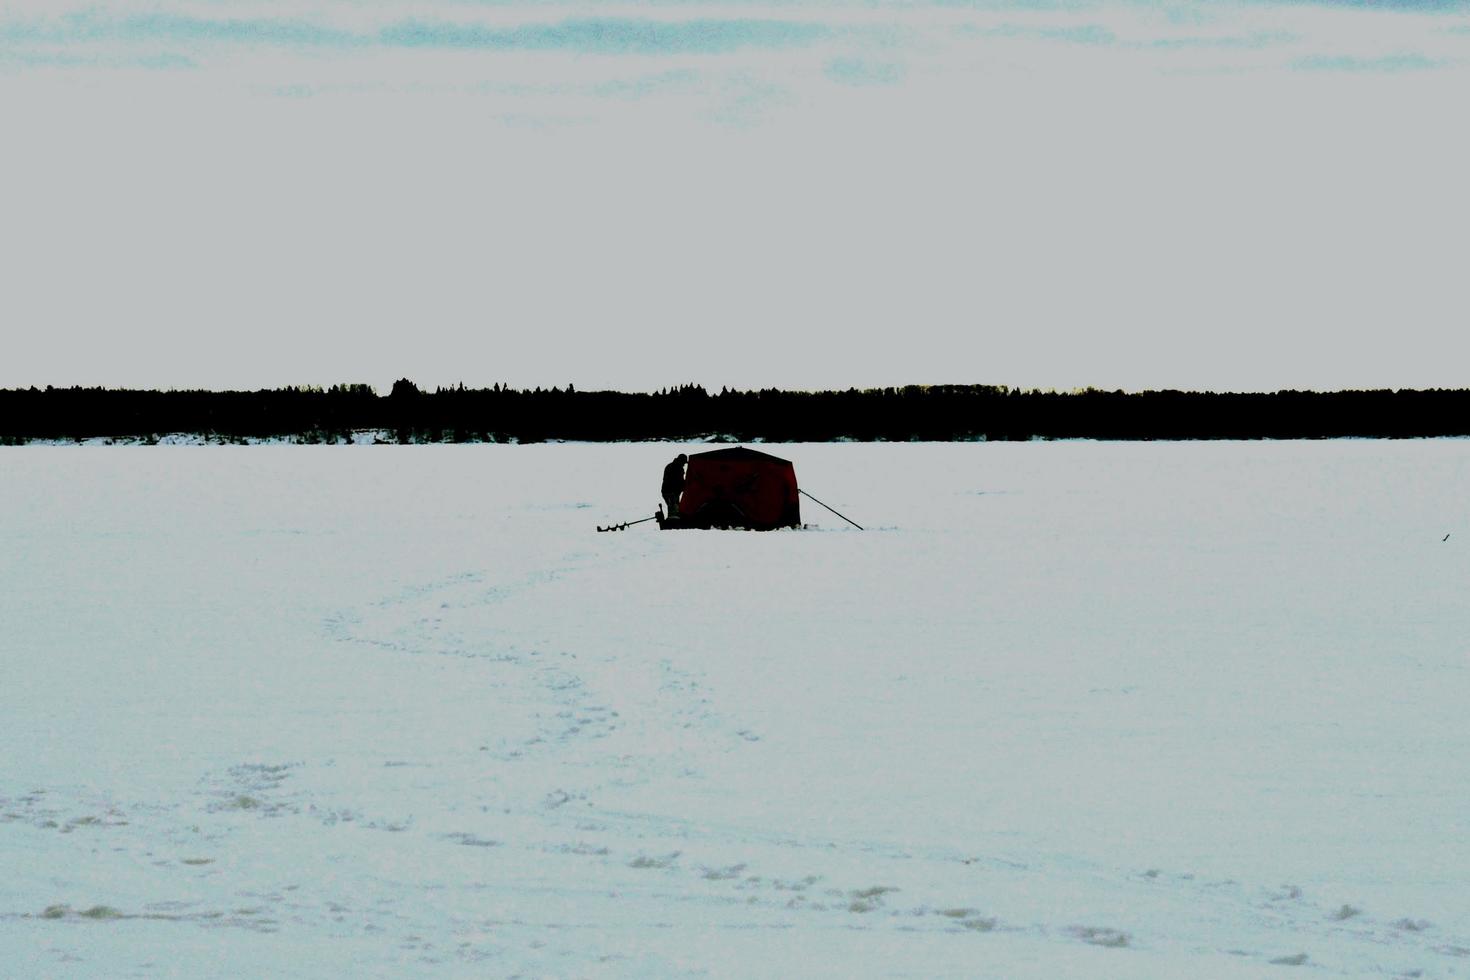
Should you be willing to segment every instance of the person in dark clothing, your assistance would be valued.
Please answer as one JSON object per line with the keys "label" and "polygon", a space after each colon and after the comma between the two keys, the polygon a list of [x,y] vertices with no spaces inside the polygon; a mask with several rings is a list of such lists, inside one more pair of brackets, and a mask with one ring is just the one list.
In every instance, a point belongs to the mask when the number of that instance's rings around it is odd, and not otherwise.
{"label": "person in dark clothing", "polygon": [[678,514],[678,501],[683,489],[685,480],[684,469],[688,457],[684,454],[680,454],[664,468],[661,489],[662,496],[666,505],[668,518],[675,518]]}

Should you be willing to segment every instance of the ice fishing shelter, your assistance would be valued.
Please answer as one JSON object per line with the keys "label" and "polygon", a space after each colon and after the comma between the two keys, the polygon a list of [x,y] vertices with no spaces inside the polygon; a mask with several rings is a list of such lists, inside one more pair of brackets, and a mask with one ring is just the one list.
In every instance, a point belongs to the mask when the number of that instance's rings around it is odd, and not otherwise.
{"label": "ice fishing shelter", "polygon": [[736,447],[688,455],[683,493],[678,506],[678,519],[664,522],[663,527],[742,528],[761,530],[800,526],[798,487],[793,465],[790,461],[744,447]]}

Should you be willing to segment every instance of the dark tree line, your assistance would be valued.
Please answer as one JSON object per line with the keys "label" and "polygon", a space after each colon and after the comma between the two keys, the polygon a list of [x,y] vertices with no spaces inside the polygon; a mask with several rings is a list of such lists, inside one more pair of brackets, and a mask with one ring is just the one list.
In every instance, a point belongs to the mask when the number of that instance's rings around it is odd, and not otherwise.
{"label": "dark tree line", "polygon": [[147,438],[168,432],[201,434],[223,440],[286,436],[307,441],[338,441],[355,431],[378,430],[393,442],[688,439],[715,436],[741,441],[918,440],[1024,440],[1036,438],[1167,439],[1380,437],[1470,436],[1470,390],[1378,390],[1256,393],[1076,391],[1064,393],[978,385],[944,385],[815,392],[765,390],[711,392],[690,383],[654,393],[582,392],[571,387],[527,390],[498,385],[487,389],[443,388],[428,392],[403,379],[382,397],[365,384],[223,392],[61,388],[0,390],[0,442],[15,443],[30,439]]}

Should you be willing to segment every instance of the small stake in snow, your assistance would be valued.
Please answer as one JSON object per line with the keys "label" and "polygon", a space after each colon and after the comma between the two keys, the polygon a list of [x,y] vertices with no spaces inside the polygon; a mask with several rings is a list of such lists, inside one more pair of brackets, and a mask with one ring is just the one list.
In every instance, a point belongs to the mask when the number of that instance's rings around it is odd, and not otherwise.
{"label": "small stake in snow", "polygon": [[858,529],[863,530],[864,528],[831,507],[827,505],[802,489],[797,491],[830,511]]}
{"label": "small stake in snow", "polygon": [[655,519],[655,517],[650,517],[639,520],[614,524],[606,527],[597,526],[596,531],[601,532],[621,531],[631,526]]}

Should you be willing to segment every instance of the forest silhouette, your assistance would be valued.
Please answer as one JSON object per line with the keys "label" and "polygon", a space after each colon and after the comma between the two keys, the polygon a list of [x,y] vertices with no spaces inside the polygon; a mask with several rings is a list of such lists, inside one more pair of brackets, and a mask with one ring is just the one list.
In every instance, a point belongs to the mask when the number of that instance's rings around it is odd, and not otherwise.
{"label": "forest silhouette", "polygon": [[425,391],[403,378],[384,396],[365,384],[236,391],[82,388],[0,389],[0,443],[98,438],[151,441],[164,434],[192,434],[223,442],[276,437],[311,443],[348,441],[354,433],[375,432],[374,441],[402,443],[666,440],[765,441],[945,441],[1091,438],[1110,440],[1397,438],[1470,435],[1470,390],[1357,390],[1330,392],[1221,393],[1182,391],[1027,390],[991,385],[921,385],[841,391],[727,390],[712,393],[693,383],[649,393],[576,390],[573,386],[529,389],[451,387]]}

